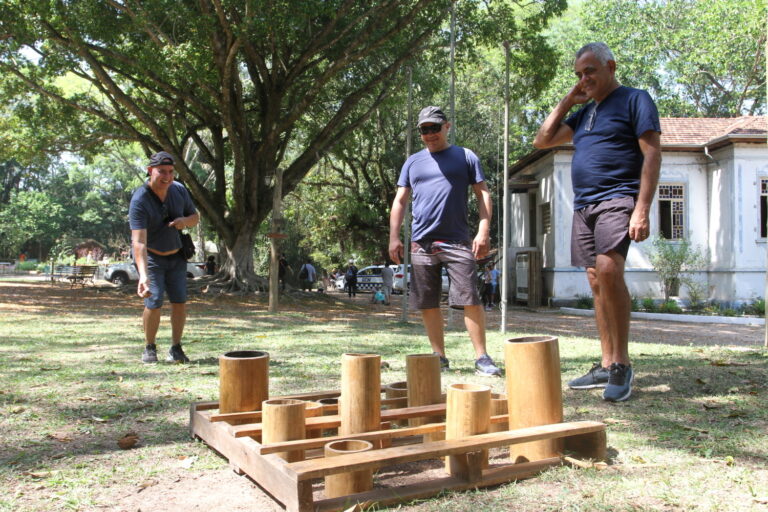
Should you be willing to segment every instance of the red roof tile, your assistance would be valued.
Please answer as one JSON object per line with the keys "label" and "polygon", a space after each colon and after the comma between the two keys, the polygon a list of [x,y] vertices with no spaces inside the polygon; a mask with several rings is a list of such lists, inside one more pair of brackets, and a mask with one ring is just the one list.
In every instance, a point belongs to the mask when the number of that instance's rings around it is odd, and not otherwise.
{"label": "red roof tile", "polygon": [[736,118],[660,118],[662,132],[661,141],[662,145],[703,145],[715,139],[728,135],[734,135],[738,134],[764,136],[768,133],[768,119],[764,116],[744,116]]}

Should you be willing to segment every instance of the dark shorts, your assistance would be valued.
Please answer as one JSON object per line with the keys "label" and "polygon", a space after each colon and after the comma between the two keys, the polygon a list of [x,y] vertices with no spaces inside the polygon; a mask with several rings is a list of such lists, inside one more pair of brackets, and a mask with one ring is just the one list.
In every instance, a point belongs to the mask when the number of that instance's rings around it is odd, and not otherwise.
{"label": "dark shorts", "polygon": [[168,256],[162,256],[147,252],[148,258],[147,262],[151,296],[143,300],[146,308],[157,309],[163,305],[163,299],[166,292],[171,303],[185,303],[187,294],[186,262],[180,251]]}
{"label": "dark shorts", "polygon": [[628,231],[630,219],[635,206],[635,198],[627,196],[610,199],[587,206],[574,212],[572,228],[571,249],[571,265],[582,267],[595,267],[597,255],[615,251],[626,259],[630,241]]}
{"label": "dark shorts", "polygon": [[416,309],[428,309],[439,308],[442,290],[442,269],[445,265],[450,283],[449,290],[449,305],[454,308],[461,309],[465,306],[481,304],[478,292],[477,264],[469,244],[465,242],[420,240],[411,244],[411,259],[413,273],[411,283],[412,306]]}

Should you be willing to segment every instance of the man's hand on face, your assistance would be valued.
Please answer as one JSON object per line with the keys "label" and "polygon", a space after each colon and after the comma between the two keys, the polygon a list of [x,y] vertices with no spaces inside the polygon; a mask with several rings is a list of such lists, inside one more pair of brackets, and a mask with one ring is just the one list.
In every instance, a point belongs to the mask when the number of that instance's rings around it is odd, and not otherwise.
{"label": "man's hand on face", "polygon": [[580,83],[577,83],[569,92],[566,97],[574,104],[584,104],[590,100],[589,96],[585,93],[581,87]]}

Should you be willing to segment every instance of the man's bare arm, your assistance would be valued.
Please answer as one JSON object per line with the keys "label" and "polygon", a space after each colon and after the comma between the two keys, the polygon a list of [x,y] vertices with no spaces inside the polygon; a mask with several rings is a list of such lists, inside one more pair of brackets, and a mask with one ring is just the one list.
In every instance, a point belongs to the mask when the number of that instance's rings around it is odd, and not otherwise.
{"label": "man's bare arm", "polygon": [[471,185],[478,202],[479,221],[478,232],[473,241],[472,249],[476,260],[485,257],[490,249],[490,224],[492,216],[492,199],[487,185],[485,181]]}
{"label": "man's bare arm", "polygon": [[133,256],[139,275],[139,280],[137,290],[137,294],[143,298],[148,297],[150,293],[149,288],[149,280],[147,266],[147,229],[135,229],[131,231],[132,237]]}
{"label": "man's bare arm", "polygon": [[660,134],[656,131],[648,130],[637,140],[644,158],[640,179],[640,188],[635,208],[631,217],[629,227],[629,235],[632,240],[639,242],[648,238],[650,234],[650,227],[649,216],[651,204],[657,188],[661,162]]}
{"label": "man's bare arm", "polygon": [[389,256],[396,263],[401,263],[403,256],[403,244],[400,238],[400,230],[404,218],[408,200],[410,196],[410,188],[404,187],[399,187],[392,205],[390,217]]}

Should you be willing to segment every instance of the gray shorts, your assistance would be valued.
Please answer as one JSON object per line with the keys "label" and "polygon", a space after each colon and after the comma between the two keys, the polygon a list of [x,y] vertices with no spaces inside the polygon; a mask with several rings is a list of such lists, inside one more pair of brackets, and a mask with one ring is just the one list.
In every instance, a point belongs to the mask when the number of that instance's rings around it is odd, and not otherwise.
{"label": "gray shorts", "polygon": [[465,242],[420,240],[411,244],[411,257],[413,273],[411,284],[412,307],[416,309],[428,309],[439,308],[442,290],[442,267],[446,268],[449,281],[449,306],[461,310],[464,306],[477,305],[481,304],[478,292],[477,264],[469,244]]}
{"label": "gray shorts", "polygon": [[635,206],[635,198],[630,196],[623,196],[592,204],[574,212],[572,228],[571,249],[571,265],[590,268],[595,268],[597,255],[615,251],[626,259],[630,242],[628,229],[631,216]]}
{"label": "gray shorts", "polygon": [[164,296],[167,291],[170,303],[185,303],[187,296],[187,264],[180,251],[167,256],[161,256],[147,251],[147,265],[150,282],[151,297],[144,299],[144,305],[149,309],[157,309],[162,307]]}

